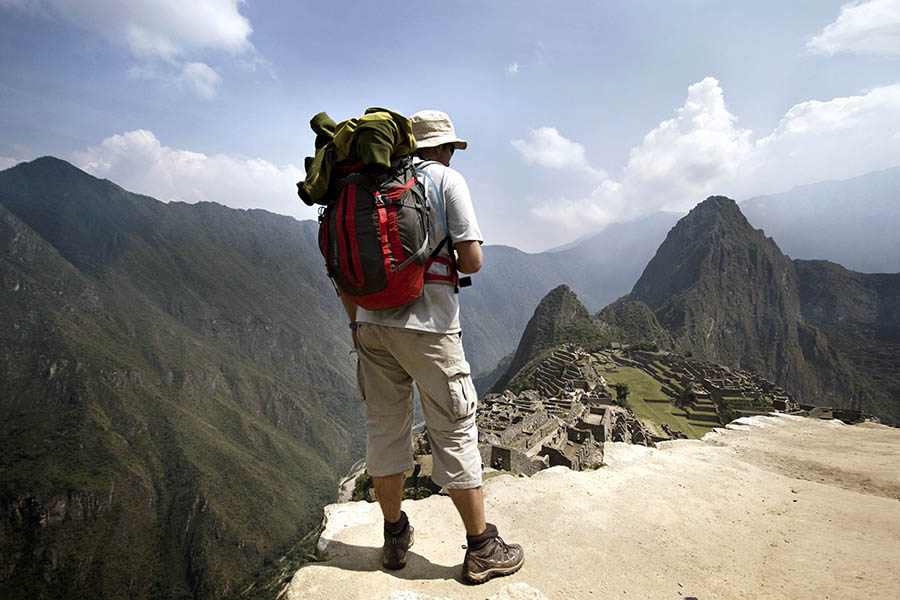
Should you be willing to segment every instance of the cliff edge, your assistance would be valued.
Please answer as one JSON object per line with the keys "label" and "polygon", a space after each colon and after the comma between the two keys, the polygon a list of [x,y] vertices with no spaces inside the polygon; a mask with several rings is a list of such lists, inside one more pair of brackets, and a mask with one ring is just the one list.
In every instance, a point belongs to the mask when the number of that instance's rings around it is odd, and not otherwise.
{"label": "cliff edge", "polygon": [[391,573],[380,569],[381,521],[378,505],[361,502],[327,506],[327,525],[318,546],[324,560],[300,568],[279,597],[291,600],[319,598],[409,600],[617,598],[741,598],[850,599],[893,598],[900,594],[900,468],[900,430],[874,424],[855,425],[782,415],[740,419],[697,440],[667,442],[654,449],[617,443],[605,444],[605,468],[577,473],[558,466],[526,479],[506,475],[489,480],[484,487],[488,514],[508,540],[523,544],[527,560],[521,572],[474,587],[463,584],[459,578],[465,537],[448,496],[404,503],[417,533],[406,569]]}

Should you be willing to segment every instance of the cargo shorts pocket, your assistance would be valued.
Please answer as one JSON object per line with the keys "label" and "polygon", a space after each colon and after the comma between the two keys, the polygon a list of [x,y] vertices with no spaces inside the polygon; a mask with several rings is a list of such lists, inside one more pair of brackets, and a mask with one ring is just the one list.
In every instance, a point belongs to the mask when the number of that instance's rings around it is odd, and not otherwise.
{"label": "cargo shorts pocket", "polygon": [[450,413],[454,419],[458,421],[470,417],[475,413],[477,404],[477,394],[470,373],[470,365],[464,360],[441,368],[448,380],[450,403]]}

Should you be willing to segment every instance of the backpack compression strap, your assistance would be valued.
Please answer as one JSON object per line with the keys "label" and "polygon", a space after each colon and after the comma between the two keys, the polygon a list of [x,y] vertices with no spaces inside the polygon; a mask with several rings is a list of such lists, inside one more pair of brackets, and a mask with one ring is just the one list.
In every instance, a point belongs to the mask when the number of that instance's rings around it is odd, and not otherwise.
{"label": "backpack compression strap", "polygon": [[[424,277],[424,282],[440,282],[454,285],[454,292],[458,294],[460,286],[464,287],[471,284],[471,277],[459,278],[455,262],[454,252],[452,246],[452,241],[449,247],[450,256],[448,257],[438,255],[448,241],[451,241],[448,235],[440,243],[432,253],[425,265],[426,271]],[[435,263],[438,263],[446,266],[448,271],[448,275],[442,275],[429,272],[430,266]]]}
{"label": "backpack compression strap", "polygon": [[[417,168],[414,172],[423,174],[431,183],[437,197],[443,224],[447,235],[434,250],[426,263],[426,272],[424,278],[426,283],[432,281],[450,283],[454,286],[454,293],[459,293],[459,288],[471,286],[471,277],[467,276],[460,278],[458,273],[452,239],[450,235],[445,206],[439,188],[429,173],[423,169]],[[449,275],[441,275],[429,273],[429,268],[434,262],[448,266]],[[450,257],[438,256],[446,243]],[[441,164],[436,161],[429,161],[418,166],[421,167],[432,163]]]}

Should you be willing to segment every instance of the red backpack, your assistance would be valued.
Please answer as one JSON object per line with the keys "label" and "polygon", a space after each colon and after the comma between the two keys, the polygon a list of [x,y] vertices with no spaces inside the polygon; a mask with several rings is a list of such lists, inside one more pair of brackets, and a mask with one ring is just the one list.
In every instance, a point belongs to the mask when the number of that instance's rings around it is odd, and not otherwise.
{"label": "red backpack", "polygon": [[[372,171],[362,163],[346,166],[337,166],[326,204],[320,211],[319,245],[326,262],[328,274],[343,294],[363,309],[374,310],[397,307],[409,303],[420,295],[425,281],[442,281],[453,284],[458,291],[459,282],[451,244],[450,258],[437,256],[450,237],[446,238],[429,254],[429,213],[424,184],[417,179],[412,156],[408,155],[393,160],[391,168]],[[448,268],[448,276],[425,274],[432,262],[444,263]]]}

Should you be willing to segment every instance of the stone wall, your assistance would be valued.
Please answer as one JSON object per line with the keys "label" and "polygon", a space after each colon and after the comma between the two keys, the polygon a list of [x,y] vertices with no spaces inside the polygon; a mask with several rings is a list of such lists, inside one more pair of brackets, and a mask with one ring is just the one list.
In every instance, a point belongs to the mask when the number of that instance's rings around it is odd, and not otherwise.
{"label": "stone wall", "polygon": [[547,457],[550,466],[564,466],[568,468],[573,468],[572,461],[566,457],[564,453],[556,448],[551,446],[544,445],[541,450],[541,455]]}
{"label": "stone wall", "polygon": [[503,446],[495,446],[483,444],[479,448],[484,466],[489,466],[495,469],[508,471],[514,474],[530,476],[550,466],[549,461],[546,457],[537,457],[533,458],[515,449]]}
{"label": "stone wall", "polygon": [[507,429],[503,431],[500,435],[501,444],[506,445],[510,444],[521,434],[527,430],[533,430],[543,425],[550,417],[542,407],[533,413],[527,415],[518,423],[510,425]]}
{"label": "stone wall", "polygon": [[530,457],[518,451],[514,450],[510,453],[511,461],[511,466],[510,471],[515,474],[520,474],[530,476],[540,471],[549,467],[549,461],[543,457]]}
{"label": "stone wall", "polygon": [[591,406],[589,409],[591,415],[601,415],[600,423],[592,423],[581,419],[577,422],[576,426],[580,429],[591,431],[595,440],[599,442],[610,441],[611,427],[610,416],[612,412],[601,406]]}

